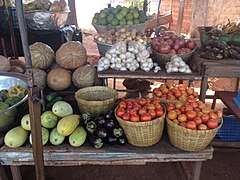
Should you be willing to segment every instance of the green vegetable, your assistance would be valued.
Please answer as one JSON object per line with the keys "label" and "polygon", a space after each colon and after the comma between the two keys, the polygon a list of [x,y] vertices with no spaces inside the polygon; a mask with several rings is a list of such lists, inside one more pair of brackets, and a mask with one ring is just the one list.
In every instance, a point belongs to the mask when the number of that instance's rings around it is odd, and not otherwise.
{"label": "green vegetable", "polygon": [[21,99],[18,97],[12,97],[8,98],[5,102],[5,103],[9,104],[9,106],[12,106],[19,102]]}
{"label": "green vegetable", "polygon": [[80,127],[77,127],[69,137],[69,141],[70,145],[75,146],[73,147],[78,147],[82,145],[83,145],[83,144],[85,141],[87,137],[87,133],[83,127],[82,126],[78,126]]}
{"label": "green vegetable", "polygon": [[62,97],[60,96],[56,96],[58,97],[55,97],[52,101],[47,103],[46,105],[46,109],[50,109],[55,103],[62,100]]}
{"label": "green vegetable", "polygon": [[46,96],[46,100],[49,102],[53,100],[53,99],[57,97],[57,93],[55,92],[53,92],[51,93]]}

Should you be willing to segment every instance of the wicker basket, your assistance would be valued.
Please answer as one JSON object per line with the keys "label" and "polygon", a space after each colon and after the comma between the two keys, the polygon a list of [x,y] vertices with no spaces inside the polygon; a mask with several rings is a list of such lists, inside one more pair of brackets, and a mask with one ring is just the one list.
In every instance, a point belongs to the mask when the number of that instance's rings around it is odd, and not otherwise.
{"label": "wicker basket", "polygon": [[210,144],[212,140],[215,136],[217,132],[221,127],[223,122],[223,120],[221,120],[221,123],[219,127],[211,130],[191,130],[181,126],[177,125],[167,118],[167,130],[169,139],[172,144],[176,147],[183,150],[188,151],[200,151],[204,149]]}
{"label": "wicker basket", "polygon": [[152,146],[153,145],[160,141],[163,132],[165,119],[165,112],[163,116],[154,120],[147,122],[133,122],[124,120],[116,116],[116,108],[115,110],[115,114],[116,118],[123,129],[125,134],[127,138],[129,143],[135,146],[142,147]]}
{"label": "wicker basket", "polygon": [[[157,52],[152,49],[151,48],[152,52],[153,61],[158,63],[160,65],[164,65],[171,60],[172,55],[166,54],[162,54]],[[188,61],[191,57],[193,54],[195,50],[194,48],[193,50],[188,53],[182,54],[177,54],[178,56],[182,58],[183,61],[188,62]]]}
{"label": "wicker basket", "polygon": [[88,87],[80,89],[75,93],[75,98],[77,102],[78,107],[81,113],[87,112],[91,114],[92,117],[95,117],[101,114],[106,112],[114,107],[116,103],[117,97],[118,99],[118,94],[116,90],[107,87],[101,86],[91,86],[93,87]]}

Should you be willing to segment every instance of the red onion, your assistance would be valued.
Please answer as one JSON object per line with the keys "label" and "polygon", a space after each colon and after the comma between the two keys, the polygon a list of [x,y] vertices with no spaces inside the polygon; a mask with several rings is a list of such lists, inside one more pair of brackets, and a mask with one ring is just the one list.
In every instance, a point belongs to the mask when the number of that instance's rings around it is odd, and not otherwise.
{"label": "red onion", "polygon": [[171,46],[166,42],[164,42],[159,48],[159,52],[164,54],[168,54],[171,48]]}

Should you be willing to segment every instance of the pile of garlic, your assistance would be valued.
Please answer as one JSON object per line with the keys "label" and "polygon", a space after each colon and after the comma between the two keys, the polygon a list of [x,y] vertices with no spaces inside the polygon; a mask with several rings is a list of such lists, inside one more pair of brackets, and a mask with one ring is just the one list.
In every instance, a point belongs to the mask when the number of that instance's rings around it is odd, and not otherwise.
{"label": "pile of garlic", "polygon": [[104,57],[100,58],[98,62],[97,71],[101,71],[105,70],[109,68],[122,71],[131,70],[129,71],[134,71],[139,68],[147,72],[148,72],[154,67],[154,63],[150,57],[150,53],[149,52],[144,45],[136,41],[129,41],[128,43],[124,41],[120,41],[113,45],[113,47],[106,52]]}
{"label": "pile of garlic", "polygon": [[171,61],[166,63],[165,68],[166,68],[166,72],[168,73],[175,72],[188,73],[192,73],[191,69],[189,67],[182,59],[182,58],[176,55],[174,55],[171,57]]}

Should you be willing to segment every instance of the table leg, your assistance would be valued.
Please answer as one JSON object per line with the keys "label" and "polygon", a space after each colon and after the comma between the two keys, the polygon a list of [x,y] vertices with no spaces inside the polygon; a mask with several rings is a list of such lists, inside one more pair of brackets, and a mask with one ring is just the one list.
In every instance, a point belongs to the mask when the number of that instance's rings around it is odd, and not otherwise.
{"label": "table leg", "polygon": [[2,164],[0,162],[0,180],[7,180],[8,179],[6,173]]}
{"label": "table leg", "polygon": [[193,163],[193,169],[192,180],[199,180],[200,178],[201,171],[202,161],[197,161]]}
{"label": "table leg", "polygon": [[203,77],[202,80],[201,85],[200,96],[200,100],[204,102],[205,102],[206,97],[206,93],[208,85],[208,77]]}
{"label": "table leg", "polygon": [[10,166],[11,171],[12,175],[12,179],[15,180],[22,180],[22,178],[19,166]]}

